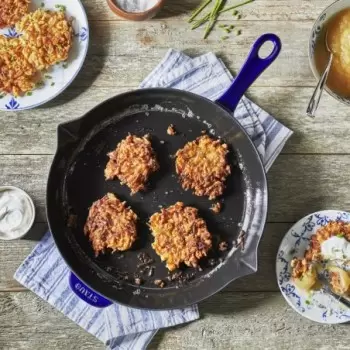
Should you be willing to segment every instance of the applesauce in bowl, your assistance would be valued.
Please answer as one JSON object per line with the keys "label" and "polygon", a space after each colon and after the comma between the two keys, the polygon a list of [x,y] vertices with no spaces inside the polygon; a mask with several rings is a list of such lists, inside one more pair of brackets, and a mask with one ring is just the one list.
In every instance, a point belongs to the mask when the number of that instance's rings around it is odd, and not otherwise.
{"label": "applesauce in bowl", "polygon": [[327,8],[322,13],[316,21],[312,30],[309,46],[309,52],[310,66],[317,80],[326,68],[329,58],[330,53],[326,51],[325,40],[326,33],[328,30],[328,35],[327,39],[328,45],[334,56],[326,84],[325,90],[332,96],[343,103],[350,105],[350,0],[338,0]]}

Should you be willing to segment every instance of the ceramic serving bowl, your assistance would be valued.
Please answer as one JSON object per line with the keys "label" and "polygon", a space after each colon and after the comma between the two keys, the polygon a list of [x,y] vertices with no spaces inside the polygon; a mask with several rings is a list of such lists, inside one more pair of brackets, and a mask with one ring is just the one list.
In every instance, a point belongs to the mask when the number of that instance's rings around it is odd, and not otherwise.
{"label": "ceramic serving bowl", "polygon": [[147,20],[152,18],[161,10],[165,3],[165,0],[158,0],[158,1],[153,7],[146,11],[140,12],[127,12],[118,6],[116,0],[107,0],[107,2],[110,8],[114,13],[123,18],[128,20],[135,21],[140,21]]}
{"label": "ceramic serving bowl", "polygon": [[[323,27],[327,24],[328,20],[336,14],[343,10],[343,9],[350,8],[350,0],[338,0],[333,3],[324,10],[317,19],[314,24],[312,29],[311,34],[309,41],[309,61],[311,69],[318,82],[320,75],[316,67],[314,54],[317,41],[322,32]],[[345,98],[340,96],[331,90],[325,85],[325,91],[331,96],[339,101],[348,105],[350,105],[350,98]]]}

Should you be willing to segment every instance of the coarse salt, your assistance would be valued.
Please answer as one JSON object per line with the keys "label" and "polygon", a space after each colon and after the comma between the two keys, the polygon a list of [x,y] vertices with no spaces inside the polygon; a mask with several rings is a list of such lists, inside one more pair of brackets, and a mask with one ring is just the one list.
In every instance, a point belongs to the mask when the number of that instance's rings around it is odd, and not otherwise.
{"label": "coarse salt", "polygon": [[127,12],[135,12],[133,13],[143,12],[151,9],[156,6],[159,1],[160,0],[115,0],[116,5],[121,9]]}

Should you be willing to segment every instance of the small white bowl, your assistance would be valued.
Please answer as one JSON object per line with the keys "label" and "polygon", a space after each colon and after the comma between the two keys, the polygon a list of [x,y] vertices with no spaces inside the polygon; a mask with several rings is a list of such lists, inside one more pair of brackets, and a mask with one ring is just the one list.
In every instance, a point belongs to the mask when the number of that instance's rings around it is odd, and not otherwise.
{"label": "small white bowl", "polygon": [[24,191],[21,189],[14,186],[0,186],[0,193],[6,191],[16,191],[20,196],[26,200],[30,211],[30,218],[28,223],[19,234],[9,237],[3,236],[0,231],[0,240],[6,240],[6,241],[19,239],[23,237],[29,232],[32,227],[34,223],[35,217],[35,207],[33,201],[29,195]]}
{"label": "small white bowl", "polygon": [[[327,24],[328,20],[336,14],[345,9],[350,7],[350,0],[338,0],[326,8],[320,15],[315,22],[312,29],[311,34],[309,41],[309,49],[308,51],[310,68],[318,82],[320,75],[317,70],[314,58],[314,55],[316,43],[320,35],[325,24]],[[338,95],[331,90],[327,86],[323,89],[331,96],[341,102],[345,104],[350,105],[350,98],[345,98]]]}

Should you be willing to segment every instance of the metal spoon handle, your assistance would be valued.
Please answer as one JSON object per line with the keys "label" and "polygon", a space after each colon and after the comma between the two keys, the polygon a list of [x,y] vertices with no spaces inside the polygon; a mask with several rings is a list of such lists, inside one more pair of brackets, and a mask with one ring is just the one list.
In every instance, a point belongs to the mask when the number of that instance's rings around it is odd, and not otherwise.
{"label": "metal spoon handle", "polygon": [[345,306],[350,309],[350,301],[348,299],[341,296],[335,293],[329,288],[325,288],[326,293],[327,293],[337,300],[337,301],[341,303]]}
{"label": "metal spoon handle", "polygon": [[306,112],[308,116],[313,118],[315,117],[315,113],[318,107],[323,90],[328,77],[328,76],[331,66],[333,58],[333,54],[330,54],[330,57],[326,68],[324,72],[320,78],[318,83],[311,98],[308,106]]}

